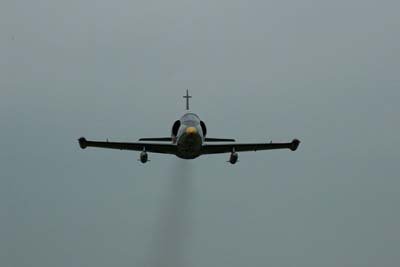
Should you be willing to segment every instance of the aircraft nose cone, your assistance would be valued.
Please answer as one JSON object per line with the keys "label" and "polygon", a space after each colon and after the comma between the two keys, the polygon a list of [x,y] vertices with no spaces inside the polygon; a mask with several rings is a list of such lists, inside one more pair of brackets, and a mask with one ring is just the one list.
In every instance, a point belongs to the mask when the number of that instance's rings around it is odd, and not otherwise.
{"label": "aircraft nose cone", "polygon": [[197,133],[197,129],[194,127],[190,127],[186,128],[186,133],[189,135],[193,135]]}

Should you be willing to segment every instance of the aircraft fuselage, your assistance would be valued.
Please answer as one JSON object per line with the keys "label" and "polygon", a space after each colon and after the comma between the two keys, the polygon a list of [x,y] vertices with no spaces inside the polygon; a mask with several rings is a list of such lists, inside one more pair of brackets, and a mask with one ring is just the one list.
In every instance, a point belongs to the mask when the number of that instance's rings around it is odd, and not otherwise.
{"label": "aircraft fuselage", "polygon": [[204,141],[204,134],[202,128],[200,124],[200,118],[196,114],[192,113],[187,113],[181,117],[180,122],[181,123],[176,137],[177,153],[177,157],[185,159],[192,159],[196,158],[201,155],[202,145]]}

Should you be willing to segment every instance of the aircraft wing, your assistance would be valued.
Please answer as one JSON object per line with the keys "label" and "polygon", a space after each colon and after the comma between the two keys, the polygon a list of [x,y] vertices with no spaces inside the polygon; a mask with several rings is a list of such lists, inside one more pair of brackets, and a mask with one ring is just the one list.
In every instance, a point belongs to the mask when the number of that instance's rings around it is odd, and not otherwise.
{"label": "aircraft wing", "polygon": [[264,150],[281,149],[289,149],[295,151],[298,147],[301,141],[295,139],[290,143],[254,143],[242,144],[238,143],[230,144],[215,144],[217,145],[209,144],[203,145],[202,150],[202,154],[210,154],[227,153],[235,151],[235,152],[252,151]]}
{"label": "aircraft wing", "polygon": [[126,150],[141,151],[145,150],[147,152],[159,153],[168,154],[176,154],[177,149],[176,145],[170,144],[142,143],[144,142],[117,142],[91,141],[87,140],[83,137],[77,140],[79,141],[80,148],[84,149],[87,147],[93,147],[113,149]]}
{"label": "aircraft wing", "polygon": [[221,138],[210,138],[206,137],[205,140],[205,142],[235,142],[235,139]]}
{"label": "aircraft wing", "polygon": [[156,141],[171,142],[173,141],[172,137],[159,137],[157,138],[140,138],[139,141]]}

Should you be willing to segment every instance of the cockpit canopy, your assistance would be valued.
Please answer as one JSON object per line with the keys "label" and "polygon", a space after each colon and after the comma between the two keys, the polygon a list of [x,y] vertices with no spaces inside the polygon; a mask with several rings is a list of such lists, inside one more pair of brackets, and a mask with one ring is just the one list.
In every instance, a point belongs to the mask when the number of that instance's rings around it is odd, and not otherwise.
{"label": "cockpit canopy", "polygon": [[181,120],[182,124],[189,126],[196,126],[200,124],[200,119],[196,114],[192,113],[188,113],[184,115],[183,115],[180,120]]}

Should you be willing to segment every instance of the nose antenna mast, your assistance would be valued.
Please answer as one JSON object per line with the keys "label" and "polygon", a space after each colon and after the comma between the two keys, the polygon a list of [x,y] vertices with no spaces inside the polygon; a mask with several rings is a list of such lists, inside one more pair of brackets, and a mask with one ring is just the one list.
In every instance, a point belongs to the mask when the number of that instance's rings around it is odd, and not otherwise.
{"label": "nose antenna mast", "polygon": [[186,99],[186,110],[189,110],[189,99],[193,97],[189,95],[189,92],[187,88],[186,93],[186,95],[182,97]]}

